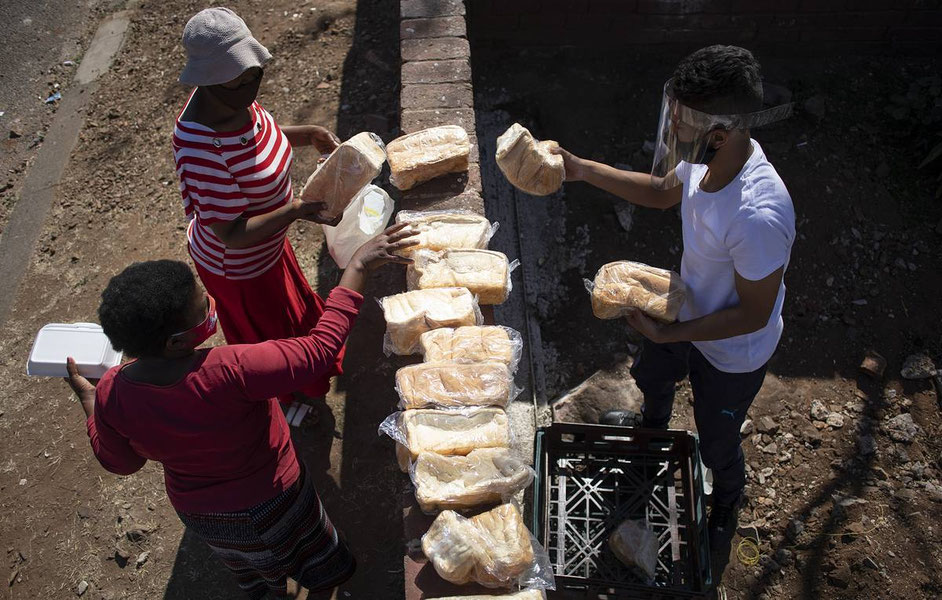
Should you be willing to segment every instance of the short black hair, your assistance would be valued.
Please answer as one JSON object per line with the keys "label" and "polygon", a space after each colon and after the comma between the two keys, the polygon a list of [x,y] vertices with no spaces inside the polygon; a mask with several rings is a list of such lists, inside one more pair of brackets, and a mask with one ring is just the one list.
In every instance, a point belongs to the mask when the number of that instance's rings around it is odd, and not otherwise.
{"label": "short black hair", "polygon": [[750,51],[740,47],[728,45],[713,45],[696,51],[683,59],[675,69],[671,85],[673,95],[683,103],[697,110],[711,114],[739,114],[759,111],[763,104],[763,92],[761,80],[761,66]]}
{"label": "short black hair", "polygon": [[98,314],[104,332],[115,349],[134,357],[153,357],[161,354],[169,336],[183,328],[185,323],[185,317],[196,287],[195,279],[189,267],[183,262],[171,260],[156,260],[134,263],[112,278],[103,292]]}

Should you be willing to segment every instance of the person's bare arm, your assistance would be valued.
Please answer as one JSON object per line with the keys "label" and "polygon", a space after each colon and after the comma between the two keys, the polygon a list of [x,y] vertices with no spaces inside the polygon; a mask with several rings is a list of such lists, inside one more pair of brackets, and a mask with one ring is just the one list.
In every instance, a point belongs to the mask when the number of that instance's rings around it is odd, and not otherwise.
{"label": "person's bare arm", "polygon": [[668,324],[660,324],[635,309],[627,318],[630,325],[649,339],[657,343],[666,343],[686,341],[703,341],[725,339],[754,332],[767,325],[777,298],[784,271],[784,265],[761,280],[750,281],[735,273],[735,284],[739,300],[739,304],[693,320]]}
{"label": "person's bare arm", "polygon": [[308,146],[313,145],[322,154],[329,154],[340,144],[340,140],[334,133],[323,127],[315,125],[298,125],[294,126],[285,126],[281,127],[282,131],[288,139],[290,144],[294,147]]}
{"label": "person's bare arm", "polygon": [[584,181],[634,204],[651,208],[666,209],[678,204],[682,198],[682,186],[679,185],[666,190],[658,189],[653,185],[652,175],[645,173],[620,170],[598,162],[580,158],[561,148],[557,148],[553,150],[562,156],[564,161],[566,181]]}
{"label": "person's bare arm", "polygon": [[298,199],[294,199],[288,204],[268,213],[248,218],[241,217],[231,221],[213,223],[210,227],[218,238],[229,248],[237,249],[250,247],[269,238],[282,229],[299,219],[307,220],[332,226],[337,224],[343,215],[328,219],[321,214],[325,207],[324,203],[305,203]]}

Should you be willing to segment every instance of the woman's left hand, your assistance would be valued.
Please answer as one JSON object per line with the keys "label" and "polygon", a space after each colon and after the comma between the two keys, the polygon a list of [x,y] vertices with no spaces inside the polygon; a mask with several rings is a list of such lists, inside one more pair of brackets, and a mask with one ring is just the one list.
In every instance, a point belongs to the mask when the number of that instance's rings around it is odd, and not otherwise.
{"label": "woman's left hand", "polygon": [[339,146],[341,142],[335,134],[322,126],[312,125],[310,126],[304,126],[304,134],[309,144],[314,146],[321,154],[329,154]]}
{"label": "woman's left hand", "polygon": [[661,344],[673,341],[670,337],[669,332],[669,325],[662,324],[649,317],[640,310],[631,308],[626,316],[626,318],[630,326],[652,342]]}
{"label": "woman's left hand", "polygon": [[75,361],[72,357],[67,357],[67,368],[68,376],[65,380],[79,399],[87,416],[92,414],[95,397],[97,380],[91,381],[79,374],[77,365]]}

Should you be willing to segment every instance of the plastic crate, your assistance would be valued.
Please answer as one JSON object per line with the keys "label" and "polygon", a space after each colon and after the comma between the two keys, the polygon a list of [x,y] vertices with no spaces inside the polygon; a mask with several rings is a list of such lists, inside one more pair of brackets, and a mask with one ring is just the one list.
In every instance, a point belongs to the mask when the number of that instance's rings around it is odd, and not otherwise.
{"label": "plastic crate", "polygon": [[[635,598],[644,600],[705,597],[713,590],[701,467],[696,436],[683,431],[559,423],[537,430],[535,445],[535,481],[532,531],[547,550],[555,572],[557,589],[568,592],[567,597],[595,598]],[[613,555],[606,542],[612,530],[625,519],[647,519],[659,540],[658,562],[654,584],[645,583]]]}

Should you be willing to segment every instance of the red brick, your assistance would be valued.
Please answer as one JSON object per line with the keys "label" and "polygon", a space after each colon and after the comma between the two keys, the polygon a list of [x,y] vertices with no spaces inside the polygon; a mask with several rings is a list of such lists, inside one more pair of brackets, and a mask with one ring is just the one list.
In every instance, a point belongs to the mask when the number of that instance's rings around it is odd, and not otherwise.
{"label": "red brick", "polygon": [[409,62],[403,65],[401,71],[401,84],[427,84],[444,83],[471,82],[471,68],[468,58],[460,59],[436,61],[425,61]]}
{"label": "red brick", "polygon": [[401,43],[401,57],[403,61],[430,60],[443,60],[470,57],[469,43],[466,39],[458,37],[445,37],[443,38],[419,39],[404,39]]}
{"label": "red brick", "polygon": [[638,0],[638,12],[642,13],[663,14],[673,14],[712,13],[724,13],[729,11],[729,0]]}
{"label": "red brick", "polygon": [[403,133],[410,133],[431,127],[454,124],[462,126],[472,135],[475,130],[475,117],[473,109],[429,109],[425,110],[406,110],[401,113],[400,126]]}
{"label": "red brick", "polygon": [[588,9],[590,13],[599,14],[631,14],[637,11],[637,0],[589,0],[589,5]]}
{"label": "red brick", "polygon": [[423,19],[412,19],[402,20],[400,24],[400,39],[438,38],[443,37],[466,37],[466,23],[464,18],[459,16],[447,17]]}
{"label": "red brick", "polygon": [[440,84],[406,84],[402,86],[400,104],[401,110],[412,109],[465,108],[473,108],[473,93],[470,83],[444,83]]}
{"label": "red brick", "polygon": [[463,0],[400,0],[400,15],[402,19],[413,18],[429,18],[449,16],[463,16],[465,13],[465,5]]}

